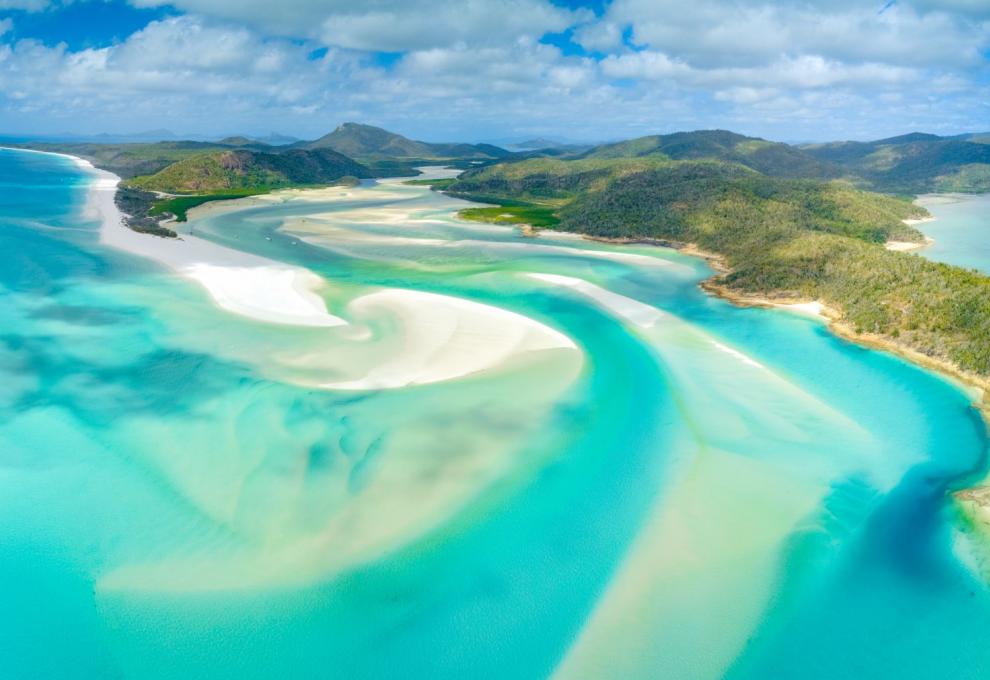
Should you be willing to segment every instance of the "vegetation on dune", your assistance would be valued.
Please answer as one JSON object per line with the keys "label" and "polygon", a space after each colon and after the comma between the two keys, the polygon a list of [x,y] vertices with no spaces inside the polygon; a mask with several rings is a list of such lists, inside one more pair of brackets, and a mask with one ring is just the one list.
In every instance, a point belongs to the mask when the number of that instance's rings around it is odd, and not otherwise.
{"label": "vegetation on dune", "polygon": [[483,208],[471,208],[460,211],[459,215],[465,219],[503,224],[526,224],[536,227],[555,227],[561,222],[557,212],[564,203],[582,192],[601,187],[614,178],[668,164],[667,160],[656,158],[634,159],[593,159],[569,161],[539,158],[515,163],[492,166],[467,172],[445,187],[448,193],[478,202],[493,204],[497,207]]}
{"label": "vegetation on dune", "polygon": [[990,277],[914,255],[893,252],[852,239],[823,234],[804,233],[765,252],[731,256],[729,261],[734,270],[721,281],[732,289],[747,293],[784,295],[820,300],[841,311],[843,321],[857,333],[871,333],[894,340],[900,345],[934,358],[949,360],[963,370],[984,376],[990,375]]}
{"label": "vegetation on dune", "polygon": [[151,216],[163,216],[174,215],[176,222],[186,222],[188,217],[188,211],[196,207],[209,202],[224,200],[230,200],[265,193],[265,189],[245,189],[239,192],[230,192],[200,195],[188,195],[154,201],[147,214]]}
{"label": "vegetation on dune", "polygon": [[539,228],[552,228],[558,226],[560,222],[555,209],[551,206],[532,204],[501,204],[491,207],[466,209],[459,211],[458,216],[466,220],[500,224],[512,224],[527,225]]}
{"label": "vegetation on dune", "polygon": [[161,224],[166,215],[152,215],[150,212],[158,196],[153,193],[125,187],[120,187],[115,195],[115,203],[122,214],[125,224],[131,229],[140,233],[149,233],[157,236],[173,238],[177,236],[176,232]]}
{"label": "vegetation on dune", "polygon": [[723,258],[730,271],[713,279],[715,284],[741,295],[786,299],[818,299],[840,312],[844,323],[856,332],[876,334],[902,346],[984,376],[990,375],[990,277],[909,254],[887,251],[882,244],[887,240],[922,241],[923,235],[902,220],[924,216],[927,212],[906,199],[860,191],[847,182],[782,179],[763,175],[736,164],[710,161],[661,161],[648,168],[638,165],[643,159],[598,159],[603,165],[589,165],[590,160],[569,162],[544,160],[500,165],[467,173],[448,188],[454,194],[489,202],[491,198],[558,201],[559,228],[601,237],[692,243]]}

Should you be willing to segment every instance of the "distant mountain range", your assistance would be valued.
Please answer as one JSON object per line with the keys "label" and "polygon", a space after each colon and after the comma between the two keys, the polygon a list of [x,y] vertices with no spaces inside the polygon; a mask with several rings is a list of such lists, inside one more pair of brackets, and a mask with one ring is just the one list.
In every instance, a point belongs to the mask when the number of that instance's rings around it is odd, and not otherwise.
{"label": "distant mountain range", "polygon": [[922,133],[913,133],[870,142],[837,142],[822,144],[802,145],[801,150],[820,160],[843,167],[849,172],[865,180],[869,186],[885,192],[912,194],[931,192],[960,192],[990,191],[990,134],[980,133],[948,137]]}
{"label": "distant mountain range", "polygon": [[[825,180],[845,179],[862,188],[897,194],[915,194],[938,191],[990,192],[990,133],[974,133],[945,137],[920,132],[869,142],[854,141],[793,145],[743,135],[724,130],[706,130],[649,136],[589,147],[569,145],[538,137],[515,144],[516,152],[492,144],[434,143],[414,140],[378,127],[346,122],[318,140],[275,144],[292,139],[275,133],[263,138],[242,135],[211,142],[183,140],[152,143],[63,142],[30,144],[31,147],[77,154],[126,178],[156,174],[172,164],[202,153],[237,149],[265,155],[259,161],[266,169],[279,165],[267,157],[293,153],[293,161],[300,161],[299,151],[332,150],[365,168],[348,174],[359,176],[414,175],[414,165],[444,162],[463,168],[496,163],[513,163],[535,158],[555,158],[563,160],[601,160],[628,158],[663,161],[710,160],[731,163],[773,177]],[[202,191],[212,185],[204,180]]]}

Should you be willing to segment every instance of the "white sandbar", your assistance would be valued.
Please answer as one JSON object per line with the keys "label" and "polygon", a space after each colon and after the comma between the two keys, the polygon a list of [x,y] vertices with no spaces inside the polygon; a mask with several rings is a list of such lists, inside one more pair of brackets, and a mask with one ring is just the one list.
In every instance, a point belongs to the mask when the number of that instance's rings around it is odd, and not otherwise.
{"label": "white sandbar", "polygon": [[390,288],[359,297],[350,303],[347,310],[356,317],[372,318],[385,316],[396,321],[401,342],[398,349],[376,364],[360,378],[323,384],[322,387],[344,390],[361,390],[391,388],[431,383],[468,375],[494,368],[517,356],[532,352],[562,349],[576,350],[575,344],[566,336],[528,317],[495,307],[455,297],[411,290]]}
{"label": "white sandbar", "polygon": [[[91,185],[86,209],[89,217],[101,220],[100,243],[161,263],[205,287],[217,307],[253,319],[286,325],[328,327],[349,326],[346,336],[331,337],[339,352],[331,353],[332,363],[344,370],[369,365],[362,376],[320,385],[324,388],[346,390],[386,389],[446,381],[498,367],[523,355],[546,350],[577,350],[575,344],[566,336],[541,323],[517,313],[455,297],[391,287],[358,297],[347,306],[354,324],[328,313],[323,299],[314,292],[326,283],[312,271],[221,246],[186,234],[180,239],[140,234],[126,227],[113,198],[120,178],[81,159],[69,157],[98,178]],[[384,340],[372,337],[372,327],[388,327]],[[355,361],[361,355],[366,361]]]}
{"label": "white sandbar", "polygon": [[578,278],[552,274],[528,273],[528,277],[554,285],[569,288],[593,300],[619,316],[643,328],[653,327],[663,316],[663,312],[656,308],[645,304],[631,298],[617,294]]}

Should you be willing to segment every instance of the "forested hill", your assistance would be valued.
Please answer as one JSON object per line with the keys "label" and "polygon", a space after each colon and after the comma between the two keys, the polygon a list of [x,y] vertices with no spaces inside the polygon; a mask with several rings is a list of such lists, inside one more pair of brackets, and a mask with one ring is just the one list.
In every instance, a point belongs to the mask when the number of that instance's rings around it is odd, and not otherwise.
{"label": "forested hill", "polygon": [[845,171],[835,164],[818,159],[802,150],[787,144],[750,137],[723,130],[704,130],[649,136],[595,147],[575,157],[589,159],[656,157],[677,160],[690,160],[709,159],[737,163],[767,175],[780,177],[829,179],[841,176]]}
{"label": "forested hill", "polygon": [[893,193],[914,194],[933,192],[990,192],[990,144],[981,142],[986,136],[972,135],[945,137],[921,133],[912,134],[869,142],[837,142],[802,146],[804,151],[820,160],[842,166],[850,173],[862,178],[868,186],[876,190]]}
{"label": "forested hill", "polygon": [[603,237],[695,244],[722,257],[730,271],[713,279],[713,284],[738,295],[785,299],[818,299],[837,311],[852,334],[871,334],[902,348],[922,354],[985,379],[990,375],[990,278],[913,255],[889,251],[882,246],[887,239],[919,241],[923,236],[901,220],[924,215],[925,211],[905,199],[858,190],[847,182],[785,179],[766,176],[740,165],[716,161],[676,161],[642,158],[567,161],[545,159],[502,164],[466,173],[446,188],[458,196],[499,203],[501,207],[474,209],[472,216],[499,221],[507,217],[537,215],[543,225]]}
{"label": "forested hill", "polygon": [[257,190],[303,185],[331,184],[345,177],[368,178],[373,174],[367,167],[347,157],[328,149],[310,151],[298,149],[278,154],[238,149],[236,150],[210,151],[185,158],[152,175],[134,178],[128,182],[129,186],[146,190],[179,194],[222,192],[232,190]]}
{"label": "forested hill", "polygon": [[484,144],[448,143],[431,143],[412,140],[400,135],[377,127],[355,123],[344,123],[328,134],[314,141],[301,144],[306,149],[321,149],[328,148],[357,159],[404,159],[411,158],[428,160],[441,159],[496,159],[511,156],[511,152],[496,146]]}

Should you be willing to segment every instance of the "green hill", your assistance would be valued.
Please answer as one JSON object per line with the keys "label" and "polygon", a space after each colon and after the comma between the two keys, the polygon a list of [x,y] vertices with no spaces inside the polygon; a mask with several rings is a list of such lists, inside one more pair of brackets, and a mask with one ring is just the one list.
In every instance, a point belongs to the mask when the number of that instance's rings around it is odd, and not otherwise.
{"label": "green hill", "polygon": [[766,176],[737,164],[714,161],[678,161],[640,158],[561,161],[543,159],[503,164],[467,172],[447,188],[458,195],[502,204],[474,217],[502,222],[514,210],[540,216],[543,224],[595,236],[679,244],[692,243],[718,256],[727,269],[706,284],[712,290],[745,298],[810,299],[822,301],[838,313],[841,332],[870,341],[878,340],[984,378],[990,375],[990,277],[909,254],[887,251],[881,244],[888,239],[921,241],[921,233],[901,221],[926,212],[905,199],[857,190],[849,182],[785,179]]}
{"label": "green hill", "polygon": [[234,190],[247,190],[258,191],[289,186],[329,184],[348,176],[359,178],[371,177],[372,173],[367,167],[334,151],[327,149],[312,151],[298,149],[278,154],[239,149],[227,150],[202,153],[179,161],[152,175],[131,179],[128,184],[136,188],[167,193],[183,194],[227,192]]}
{"label": "green hill", "polygon": [[787,144],[749,137],[723,130],[704,130],[699,131],[649,136],[595,147],[577,157],[591,159],[626,158],[652,156],[680,160],[718,160],[737,163],[767,175],[783,177],[828,179],[842,176],[843,170],[831,163],[820,160],[802,150]]}
{"label": "green hill", "polygon": [[980,136],[943,137],[921,133],[912,133],[907,135],[869,142],[838,142],[805,146],[803,150],[819,159],[845,167],[848,171],[861,177],[870,188],[891,193],[917,194],[931,192],[977,192],[990,191],[990,145],[979,142]]}
{"label": "green hill", "polygon": [[511,152],[489,144],[441,144],[416,141],[377,127],[355,123],[344,123],[328,134],[312,142],[301,144],[306,149],[331,149],[351,157],[361,159],[422,159],[426,160],[458,158],[483,159],[495,159],[510,156]]}
{"label": "green hill", "polygon": [[[892,239],[921,241],[921,234],[901,221],[906,218],[924,215],[925,211],[902,199],[860,191],[845,182],[772,178],[739,164],[716,161],[672,161],[661,157],[588,159],[570,161],[539,159],[496,165],[466,172],[445,188],[449,193],[486,202],[511,202],[554,207],[562,228],[598,236],[624,238],[655,238],[697,242],[701,225],[718,222],[720,234],[733,234],[733,241],[739,241],[738,229],[750,231],[746,238],[756,243],[777,241],[783,231],[818,231],[838,234],[877,244]],[[739,224],[732,223],[732,209],[741,215]],[[745,222],[746,215],[760,216],[752,225]]]}

